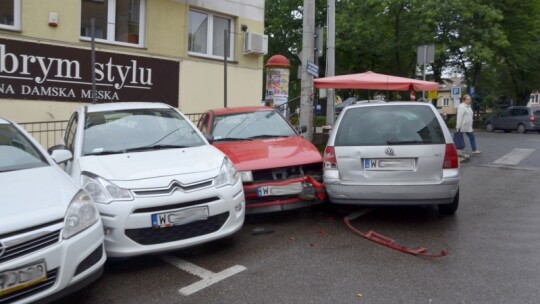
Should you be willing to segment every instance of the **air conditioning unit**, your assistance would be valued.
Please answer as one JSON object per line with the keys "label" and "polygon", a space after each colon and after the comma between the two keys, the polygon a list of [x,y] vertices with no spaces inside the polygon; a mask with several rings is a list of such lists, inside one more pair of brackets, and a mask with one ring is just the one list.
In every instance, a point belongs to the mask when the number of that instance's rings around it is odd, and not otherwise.
{"label": "air conditioning unit", "polygon": [[246,54],[267,54],[268,50],[268,36],[262,34],[251,32],[245,32],[244,37],[244,48],[243,52],[246,56]]}

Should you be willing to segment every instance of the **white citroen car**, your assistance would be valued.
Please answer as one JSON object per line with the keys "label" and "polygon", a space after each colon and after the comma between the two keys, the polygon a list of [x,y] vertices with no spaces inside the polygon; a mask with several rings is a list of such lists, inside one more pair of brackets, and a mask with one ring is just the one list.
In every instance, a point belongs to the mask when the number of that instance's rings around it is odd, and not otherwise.
{"label": "white citroen car", "polygon": [[45,150],[27,133],[13,122],[0,118],[0,206],[2,211],[0,215],[0,303],[11,303],[48,302],[81,288],[95,280],[101,275],[106,257],[103,244],[104,238],[103,230],[98,212],[90,196],[54,163],[70,159],[72,154],[59,152],[52,158],[48,156]]}
{"label": "white citroen car", "polygon": [[108,256],[118,258],[163,252],[187,247],[230,236],[239,230],[243,224],[245,213],[245,201],[242,183],[231,161],[220,151],[208,143],[206,139],[186,117],[174,108],[165,104],[136,102],[101,104],[83,106],[73,114],[68,124],[64,138],[64,145],[50,148],[50,152],[70,150],[74,159],[66,164],[65,169],[93,198],[99,210],[105,231],[105,247]]}

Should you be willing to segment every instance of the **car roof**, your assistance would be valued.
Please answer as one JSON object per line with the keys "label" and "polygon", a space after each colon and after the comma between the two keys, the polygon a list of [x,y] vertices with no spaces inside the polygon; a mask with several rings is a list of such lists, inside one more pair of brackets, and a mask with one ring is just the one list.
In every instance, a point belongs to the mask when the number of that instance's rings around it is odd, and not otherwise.
{"label": "car roof", "polygon": [[265,106],[241,106],[237,107],[233,107],[214,109],[210,111],[213,111],[217,116],[224,115],[242,113],[256,112],[261,111],[273,111],[273,109],[269,107]]}
{"label": "car roof", "polygon": [[416,102],[404,101],[393,101],[389,102],[374,102],[356,103],[345,108],[349,109],[361,107],[368,107],[372,106],[383,107],[400,105],[415,106],[421,106],[434,107],[429,103]]}
{"label": "car roof", "polygon": [[163,103],[157,102],[116,102],[112,103],[92,104],[84,106],[87,107],[87,112],[99,112],[120,110],[129,109],[152,109],[161,108],[165,109],[168,108],[172,108],[172,106]]}

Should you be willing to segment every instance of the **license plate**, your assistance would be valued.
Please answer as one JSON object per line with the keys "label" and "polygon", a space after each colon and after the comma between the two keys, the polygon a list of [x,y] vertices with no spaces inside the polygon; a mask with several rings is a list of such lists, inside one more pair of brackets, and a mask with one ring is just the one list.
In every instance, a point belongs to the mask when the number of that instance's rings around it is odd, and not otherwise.
{"label": "license plate", "polygon": [[292,195],[298,194],[302,193],[303,188],[302,183],[298,182],[294,182],[296,183],[285,184],[287,185],[273,186],[262,186],[258,188],[258,196],[260,197],[269,196]]}
{"label": "license plate", "polygon": [[40,283],[46,280],[47,278],[45,261],[41,261],[34,264],[11,270],[5,271],[0,273],[0,297],[29,287]]}
{"label": "license plate", "polygon": [[207,219],[209,215],[208,206],[204,206],[202,207],[198,207],[169,212],[165,213],[153,214],[151,216],[152,224],[153,228],[157,228],[170,227],[174,226],[187,224],[193,222]]}
{"label": "license plate", "polygon": [[414,159],[364,159],[364,170],[369,171],[410,171],[414,170],[415,164]]}

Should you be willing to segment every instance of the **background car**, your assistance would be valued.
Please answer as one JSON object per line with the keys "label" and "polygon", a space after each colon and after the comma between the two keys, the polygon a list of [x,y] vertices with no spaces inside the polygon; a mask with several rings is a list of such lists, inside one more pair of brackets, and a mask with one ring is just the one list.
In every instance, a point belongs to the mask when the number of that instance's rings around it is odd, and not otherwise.
{"label": "background car", "polygon": [[540,107],[534,107],[517,106],[511,107],[497,113],[486,121],[486,131],[491,132],[498,130],[502,130],[508,132],[515,130],[520,133],[524,133],[528,131],[535,131],[540,132]]}
{"label": "background car", "polygon": [[457,154],[451,135],[442,118],[431,104],[412,102],[378,102],[352,105],[344,109],[331,132],[324,155],[324,180],[330,202],[340,204],[383,205],[438,205],[440,213],[452,214],[457,210],[459,202],[459,166]]}
{"label": "background car", "polygon": [[137,102],[133,103],[114,103],[83,106],[72,115],[67,127],[63,145],[51,150],[68,149],[73,155],[73,161],[66,163],[65,170],[93,197],[101,215],[105,232],[105,246],[108,256],[118,258],[175,250],[231,236],[243,226],[245,212],[245,201],[241,180],[229,158],[210,144],[190,121],[173,107],[161,103]]}
{"label": "background car", "polygon": [[198,126],[202,132],[213,136],[213,144],[230,158],[239,171],[243,181],[246,198],[246,208],[249,213],[260,213],[294,209],[320,203],[327,199],[322,181],[322,159],[321,154],[313,144],[300,136],[284,117],[272,108],[266,107],[235,107],[212,110],[205,113],[199,121]]}
{"label": "background car", "polygon": [[0,118],[0,206],[2,211],[0,217],[0,303],[11,303],[48,302],[84,287],[101,276],[106,258],[103,245],[104,236],[100,219],[91,197],[55,164],[70,158],[71,154],[57,153],[53,160],[31,136],[13,122]]}

